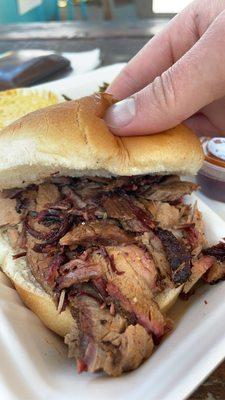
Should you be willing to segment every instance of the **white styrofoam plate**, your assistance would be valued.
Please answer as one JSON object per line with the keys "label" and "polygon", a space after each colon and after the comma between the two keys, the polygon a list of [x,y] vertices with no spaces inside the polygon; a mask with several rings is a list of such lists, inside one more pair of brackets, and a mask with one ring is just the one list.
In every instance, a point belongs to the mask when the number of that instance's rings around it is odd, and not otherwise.
{"label": "white styrofoam plate", "polygon": [[[77,375],[74,360],[67,358],[67,347],[63,344],[62,340],[45,328],[35,315],[24,306],[6,278],[0,274],[0,399],[9,400],[103,400],[138,400],[142,398],[146,400],[184,400],[225,357],[225,282],[212,286],[203,286],[186,302],[178,301],[171,312],[171,316],[175,322],[175,329],[156,350],[152,356],[137,370],[117,378],[112,378],[97,374],[87,374]],[[92,93],[104,81],[111,81],[121,68],[121,64],[110,67],[106,67],[86,74],[75,82],[63,83],[63,87],[54,88],[46,84],[45,89],[53,89],[72,97],[78,97]],[[210,243],[214,243],[225,236],[225,222],[199,199],[198,204],[203,213],[207,236]],[[196,196],[192,196],[192,201],[196,200]]]}
{"label": "white styrofoam plate", "polygon": [[[74,360],[67,358],[67,349],[62,340],[45,328],[35,315],[22,304],[15,291],[5,278],[0,283],[0,352],[1,356],[0,367],[0,398],[6,400],[91,400],[139,400],[143,398],[147,400],[178,400],[185,399],[216,366],[225,356],[225,282],[212,286],[205,285],[196,292],[188,302],[179,301],[172,310],[171,315],[175,322],[175,329],[156,350],[152,356],[137,370],[116,378],[107,377],[100,374],[77,374]],[[200,208],[204,214],[207,236],[212,244],[225,236],[225,223],[210,208],[198,200]]]}

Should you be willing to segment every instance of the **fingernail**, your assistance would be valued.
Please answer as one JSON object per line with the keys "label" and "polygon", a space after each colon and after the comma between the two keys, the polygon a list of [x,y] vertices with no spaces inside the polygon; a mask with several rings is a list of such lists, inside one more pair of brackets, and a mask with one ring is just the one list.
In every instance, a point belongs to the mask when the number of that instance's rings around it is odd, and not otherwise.
{"label": "fingernail", "polygon": [[104,118],[107,125],[112,128],[119,128],[128,125],[132,121],[135,116],[135,102],[134,98],[130,97],[119,102],[112,106],[107,110]]}

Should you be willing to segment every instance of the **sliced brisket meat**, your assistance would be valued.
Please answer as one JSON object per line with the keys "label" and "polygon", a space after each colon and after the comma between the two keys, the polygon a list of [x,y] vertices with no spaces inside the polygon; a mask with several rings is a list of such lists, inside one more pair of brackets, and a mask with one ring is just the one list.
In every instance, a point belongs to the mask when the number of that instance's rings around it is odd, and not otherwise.
{"label": "sliced brisket meat", "polygon": [[[193,183],[181,182],[177,176],[146,176],[104,178],[87,176],[79,178],[61,177],[53,176],[49,182],[11,193],[12,198],[6,198],[9,208],[13,205],[13,216],[7,219],[6,224],[16,225],[15,232],[13,227],[9,228],[8,236],[17,249],[23,247],[23,252],[14,252],[20,257],[26,255],[28,263],[34,276],[55,301],[59,312],[69,305],[74,321],[74,327],[65,339],[69,347],[70,356],[74,356],[77,360],[78,372],[87,371],[92,372],[102,370],[111,375],[119,375],[124,371],[136,368],[152,353],[153,343],[158,343],[168,330],[168,322],[160,310],[156,300],[166,290],[176,290],[175,286],[184,287],[187,293],[203,274],[208,281],[222,276],[221,271],[215,263],[216,256],[221,267],[224,254],[223,246],[219,245],[204,251],[212,254],[202,256],[201,249],[204,243],[201,217],[196,208],[191,218],[191,207],[184,204],[181,199],[183,195],[189,193],[197,187]],[[21,232],[22,224],[26,246],[18,246],[18,236]],[[19,225],[21,219],[25,222]]]}
{"label": "sliced brisket meat", "polygon": [[50,262],[48,264],[48,270],[46,280],[50,287],[53,288],[55,287],[57,278],[59,274],[59,270],[61,265],[65,262],[65,257],[62,253],[58,253],[52,257]]}
{"label": "sliced brisket meat", "polygon": [[7,232],[8,237],[10,242],[11,247],[14,249],[21,249],[21,234],[18,229],[18,227],[14,226],[12,227],[8,227]]}
{"label": "sliced brisket meat", "polygon": [[111,192],[122,187],[129,185],[130,181],[129,177],[108,178],[98,177],[88,177],[89,180],[92,181],[96,182],[101,184],[101,191],[104,192]]}
{"label": "sliced brisket meat", "polygon": [[120,349],[122,355],[121,360],[122,367],[122,371],[129,371],[135,369],[146,359],[150,356],[154,348],[154,344],[151,335],[148,335],[145,329],[141,325],[137,324],[135,326],[129,325],[126,329],[122,336],[121,340]]}
{"label": "sliced brisket meat", "polygon": [[181,216],[180,212],[178,208],[166,202],[156,201],[148,201],[148,206],[147,204],[148,209],[151,213],[153,216],[154,220],[158,222],[161,228],[168,229],[172,229],[177,226],[178,226],[180,222]]}
{"label": "sliced brisket meat", "polygon": [[43,183],[38,186],[38,190],[36,200],[36,211],[41,211],[46,208],[46,206],[51,204],[52,205],[59,201],[60,197],[60,193],[58,187],[54,184],[47,183]]}
{"label": "sliced brisket meat", "polygon": [[192,256],[196,257],[197,256],[201,253],[202,249],[205,244],[205,239],[204,226],[201,212],[197,209],[197,204],[195,204],[192,212],[192,216],[190,212],[188,221],[187,226],[184,230],[186,234],[187,240],[191,247]]}
{"label": "sliced brisket meat", "polygon": [[108,217],[111,218],[117,219],[122,221],[125,220],[131,220],[134,216],[132,210],[127,206],[127,202],[123,197],[117,196],[110,196],[104,198],[102,204],[106,212]]}
{"label": "sliced brisket meat", "polygon": [[157,305],[154,301],[154,294],[158,291],[156,279],[157,279],[157,274],[155,266],[149,255],[137,246],[133,245],[131,246],[108,246],[107,249],[109,256],[113,256],[117,271],[123,271],[123,274],[117,274],[112,272],[107,260],[102,254],[97,251],[93,253],[93,259],[95,263],[101,266],[106,278],[106,289],[115,306],[116,310],[123,309],[131,315],[135,316],[137,322],[143,326],[149,333],[152,332],[159,337],[163,336],[165,327],[165,321],[159,310]]}
{"label": "sliced brisket meat", "polygon": [[171,180],[170,178],[164,180],[164,181],[154,185],[141,194],[142,197],[146,199],[156,201],[160,201],[173,202],[181,198],[185,195],[190,194],[199,187],[195,184],[190,182],[185,181],[181,181],[178,179]]}
{"label": "sliced brisket meat", "polygon": [[49,180],[51,183],[55,184],[60,187],[62,187],[66,185],[71,185],[69,184],[73,185],[75,181],[76,183],[76,178],[74,178],[67,176],[60,176],[54,175],[56,176],[52,176]]}
{"label": "sliced brisket meat", "polygon": [[107,285],[107,291],[111,300],[114,303],[116,311],[120,313],[126,317],[130,323],[135,325],[137,323],[144,327],[148,334],[153,334],[159,341],[165,333],[165,321],[163,316],[160,312],[157,303],[153,299],[148,305],[148,310],[146,309],[145,304],[140,305],[135,297],[131,300],[126,296],[123,293],[114,283],[110,282]]}
{"label": "sliced brisket meat", "polygon": [[161,241],[158,237],[153,231],[149,231],[140,236],[140,240],[143,245],[147,248],[153,259],[156,267],[158,271],[158,283],[162,289],[166,288],[170,288],[174,287],[174,284],[171,278],[171,270],[170,265],[167,259],[165,251]]}
{"label": "sliced brisket meat", "polygon": [[24,189],[22,188],[16,188],[12,189],[6,189],[2,192],[1,193],[1,197],[5,198],[14,199],[18,197],[23,191],[24,193]]}
{"label": "sliced brisket meat", "polygon": [[202,257],[195,261],[193,261],[193,262],[191,270],[191,274],[188,281],[185,284],[183,290],[184,293],[188,293],[193,287],[196,283],[206,272],[206,271],[210,269],[214,262],[214,258],[210,256],[202,256]]}
{"label": "sliced brisket meat", "polygon": [[[142,288],[149,291],[150,289],[151,293],[156,293],[159,289],[157,286],[157,270],[154,261],[148,252],[137,245],[131,244],[133,245],[111,246],[106,246],[107,256],[99,250],[95,250],[90,257],[96,259],[96,263],[104,261],[104,265],[106,277],[111,279],[115,282],[119,282],[125,288],[127,282],[130,281],[130,285],[134,285],[136,280],[137,290]],[[114,265],[114,269],[109,264],[108,257],[113,257]],[[116,272],[122,272],[120,274]],[[132,275],[134,275],[132,280]]]}
{"label": "sliced brisket meat", "polygon": [[149,230],[155,228],[156,225],[149,210],[145,210],[141,203],[137,204],[137,200],[136,202],[128,196],[126,196],[127,206],[131,211],[133,214],[133,218],[135,219],[142,225],[143,229],[144,232]]}
{"label": "sliced brisket meat", "polygon": [[17,204],[16,199],[4,198],[5,197],[1,195],[0,198],[0,227],[7,225],[15,225],[19,223],[21,219],[21,215],[16,211],[16,206]]}
{"label": "sliced brisket meat", "polygon": [[102,188],[104,188],[104,186],[99,183],[92,181],[90,181],[85,178],[77,181],[75,185],[73,185],[73,190],[81,197],[83,201],[89,201],[93,198],[94,198],[101,193],[102,193]]}
{"label": "sliced brisket meat", "polygon": [[131,176],[133,177],[125,176],[108,178],[102,177],[93,177],[89,176],[82,179],[76,183],[74,187],[77,192],[81,195],[83,199],[87,199],[91,197],[95,197],[102,193],[111,193],[122,192],[126,194],[134,193],[138,195],[140,191],[141,192],[147,188],[151,187],[154,183],[158,183],[162,180],[162,176],[153,176],[148,175],[144,176]]}
{"label": "sliced brisket meat", "polygon": [[143,360],[149,357],[153,349],[153,342],[151,336],[147,334],[146,330],[139,325],[132,326],[128,326],[127,320],[118,314],[114,316],[110,314],[109,309],[100,308],[98,303],[89,297],[84,296],[71,299],[72,314],[75,320],[74,326],[71,332],[66,336],[65,341],[69,348],[69,357],[75,357],[78,361],[78,373],[87,370],[90,372],[105,371],[108,375],[118,376],[124,371],[130,370],[138,367]]}
{"label": "sliced brisket meat", "polygon": [[139,206],[131,199],[126,196],[121,197],[117,195],[118,196],[111,196],[103,200],[102,204],[108,216],[108,217],[116,219],[120,221],[125,229],[135,232],[144,232],[156,226],[155,225],[150,212],[145,210]]}
{"label": "sliced brisket meat", "polygon": [[212,266],[206,273],[203,277],[203,280],[208,283],[210,284],[214,284],[220,281],[225,279],[225,261],[223,262],[218,261],[214,259],[213,265]]}
{"label": "sliced brisket meat", "polygon": [[35,243],[34,239],[30,237],[27,240],[27,260],[33,274],[36,279],[51,296],[52,294],[52,290],[48,280],[50,268],[51,267],[52,257],[45,253],[38,253],[34,251],[32,249]]}
{"label": "sliced brisket meat", "polygon": [[60,272],[63,274],[65,274],[74,270],[78,268],[83,268],[91,265],[88,256],[87,257],[83,257],[84,253],[84,252],[80,254],[80,258],[76,253],[74,254],[72,259],[64,264],[60,267]]}
{"label": "sliced brisket meat", "polygon": [[203,249],[203,254],[208,255],[215,257],[218,261],[225,262],[225,241],[221,242],[216,245],[210,247],[206,249]]}
{"label": "sliced brisket meat", "polygon": [[[62,216],[59,220],[59,225],[58,227],[53,229],[49,229],[48,231],[42,229],[37,230],[36,227],[32,227],[30,224],[30,218],[28,217],[25,219],[24,224],[26,230],[29,235],[37,239],[37,240],[44,241],[44,244],[51,244],[56,242],[68,232],[72,225],[73,219],[74,218],[70,215],[62,215]],[[36,226],[38,221],[37,219],[36,224]]]}
{"label": "sliced brisket meat", "polygon": [[212,267],[207,272],[204,276],[204,280],[208,283],[215,283],[221,280],[225,279],[225,242],[223,241],[216,245],[209,247],[211,248],[203,249],[203,254],[213,257],[214,257],[214,262]]}
{"label": "sliced brisket meat", "polygon": [[79,195],[74,191],[74,189],[67,185],[62,188],[62,193],[68,201],[69,199],[70,201],[74,208],[82,209],[87,206],[87,202],[83,201]]}
{"label": "sliced brisket meat", "polygon": [[187,281],[191,274],[191,256],[189,251],[187,247],[179,240],[174,236],[172,232],[159,228],[156,229],[156,234],[161,241],[168,259],[171,269],[173,282],[178,285],[183,283]]}
{"label": "sliced brisket meat", "polygon": [[94,279],[101,277],[102,275],[101,267],[97,265],[93,265],[86,263],[87,265],[73,270],[68,272],[68,273],[59,277],[58,278],[56,282],[57,288],[61,290],[80,283],[87,282],[88,282]]}
{"label": "sliced brisket meat", "polygon": [[61,224],[63,218],[61,213],[60,210],[59,210],[52,208],[48,208],[50,209],[45,209],[41,211],[38,213],[32,213],[35,217],[36,218],[36,222],[40,225],[44,225],[46,227],[51,227],[53,230],[55,225]]}
{"label": "sliced brisket meat", "polygon": [[23,217],[24,216],[28,213],[29,210],[34,210],[36,209],[36,205],[37,189],[38,191],[37,186],[32,185],[30,186],[22,191],[23,192],[18,193],[15,197],[17,203],[16,207],[16,211]]}
{"label": "sliced brisket meat", "polygon": [[73,301],[74,297],[79,298],[83,296],[86,296],[97,301],[99,305],[103,308],[104,308],[106,304],[105,302],[107,297],[107,293],[103,291],[103,292],[99,290],[99,286],[95,283],[104,280],[101,278],[94,278],[92,282],[86,283],[85,282],[74,285],[69,289],[68,294],[70,300]]}
{"label": "sliced brisket meat", "polygon": [[98,221],[84,223],[84,222],[76,226],[64,236],[60,240],[60,245],[72,246],[75,245],[84,245],[88,246],[105,245],[109,244],[113,245],[120,244],[126,244],[134,242],[134,238],[130,235],[121,229],[113,222],[109,221],[100,220]]}

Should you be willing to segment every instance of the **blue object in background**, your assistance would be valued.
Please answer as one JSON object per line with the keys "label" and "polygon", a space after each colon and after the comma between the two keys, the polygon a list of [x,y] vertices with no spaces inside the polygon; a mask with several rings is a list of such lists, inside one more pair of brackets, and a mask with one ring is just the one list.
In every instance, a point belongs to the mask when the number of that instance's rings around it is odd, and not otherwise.
{"label": "blue object in background", "polygon": [[0,24],[14,23],[33,22],[45,21],[58,20],[58,9],[56,0],[43,0],[41,5],[36,7],[30,11],[22,15],[19,14],[17,0],[0,0]]}
{"label": "blue object in background", "polygon": [[[33,22],[50,21],[60,20],[60,9],[57,5],[57,0],[42,0],[42,4],[36,7],[30,11],[22,15],[19,14],[17,0],[0,0],[0,24],[15,23]],[[75,20],[75,8],[72,0],[68,0],[67,6],[65,14],[66,20]],[[87,7],[86,0],[81,0],[79,5],[81,13],[82,18],[87,19]]]}

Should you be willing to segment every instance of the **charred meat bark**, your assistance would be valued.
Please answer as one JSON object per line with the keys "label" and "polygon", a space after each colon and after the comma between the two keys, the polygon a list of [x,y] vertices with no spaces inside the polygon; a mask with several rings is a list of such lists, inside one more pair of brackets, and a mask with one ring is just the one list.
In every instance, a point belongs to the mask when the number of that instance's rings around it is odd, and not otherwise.
{"label": "charred meat bark", "polygon": [[204,281],[210,284],[214,284],[220,281],[225,279],[225,262],[216,261],[214,260],[212,267],[209,269],[203,277]]}
{"label": "charred meat bark", "polygon": [[142,193],[142,197],[149,200],[156,201],[173,202],[181,198],[185,195],[190,194],[197,189],[197,185],[193,183],[184,181],[180,181],[179,177],[175,176],[165,177],[159,184],[154,184],[150,187],[146,189],[146,191]]}
{"label": "charred meat bark", "polygon": [[214,258],[214,262],[212,267],[204,276],[204,280],[208,283],[213,284],[217,283],[217,282],[225,279],[225,242],[223,241],[219,243],[218,244],[206,249],[203,249],[203,254],[210,256]]}
{"label": "charred meat bark", "polygon": [[132,235],[129,235],[120,228],[114,223],[111,221],[98,220],[100,221],[87,222],[83,222],[79,224],[70,231],[64,236],[60,240],[60,245],[72,246],[79,244],[89,246],[87,245],[94,246],[112,244],[112,245],[127,244],[134,242]]}
{"label": "charred meat bark", "polygon": [[191,274],[191,257],[190,253],[185,245],[179,240],[174,236],[172,232],[158,228],[156,230],[156,234],[161,241],[166,253],[168,261],[170,265],[172,273],[172,279],[175,284],[182,284],[187,281]]}
{"label": "charred meat bark", "polygon": [[203,254],[208,255],[215,257],[218,261],[225,262],[225,242],[223,241],[209,248],[205,249],[203,249]]}

